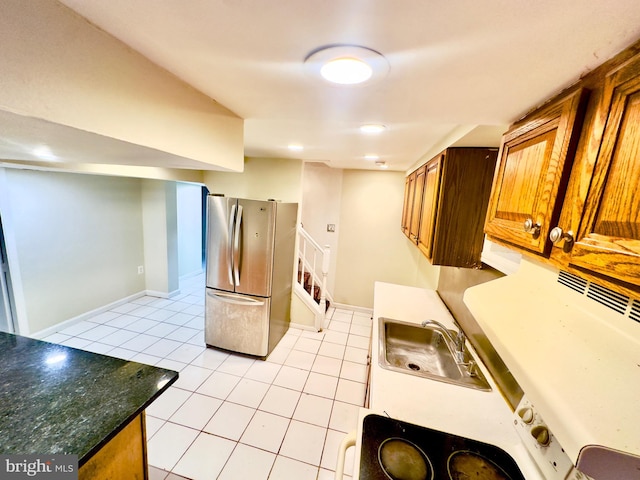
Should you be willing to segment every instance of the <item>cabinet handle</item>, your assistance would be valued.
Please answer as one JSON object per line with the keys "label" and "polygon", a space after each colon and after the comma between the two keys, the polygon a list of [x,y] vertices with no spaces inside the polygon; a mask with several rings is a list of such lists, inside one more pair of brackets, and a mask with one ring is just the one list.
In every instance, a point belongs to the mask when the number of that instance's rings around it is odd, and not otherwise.
{"label": "cabinet handle", "polygon": [[527,218],[524,223],[524,231],[531,234],[535,236],[539,235],[541,226],[539,225],[541,224],[534,223],[533,219],[531,218]]}
{"label": "cabinet handle", "polygon": [[565,251],[569,250],[574,242],[573,232],[569,231],[565,232],[560,227],[556,226],[550,231],[549,238],[553,244],[559,244],[563,239],[565,243],[564,246]]}

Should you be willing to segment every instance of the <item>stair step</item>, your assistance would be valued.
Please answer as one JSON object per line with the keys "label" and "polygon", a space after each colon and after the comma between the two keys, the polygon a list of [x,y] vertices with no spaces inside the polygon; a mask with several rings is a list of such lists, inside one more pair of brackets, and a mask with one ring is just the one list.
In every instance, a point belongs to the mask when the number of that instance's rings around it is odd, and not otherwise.
{"label": "stair step", "polygon": [[[304,282],[302,282],[302,273],[299,267],[298,274],[298,282],[301,283],[305,291],[311,295],[311,276],[310,272],[306,271],[304,273]],[[321,296],[321,290],[320,286],[314,284],[314,293],[312,296],[316,303],[320,304]],[[326,305],[325,312],[329,309],[330,302],[327,298],[325,301]],[[300,267],[300,261],[299,264]]]}

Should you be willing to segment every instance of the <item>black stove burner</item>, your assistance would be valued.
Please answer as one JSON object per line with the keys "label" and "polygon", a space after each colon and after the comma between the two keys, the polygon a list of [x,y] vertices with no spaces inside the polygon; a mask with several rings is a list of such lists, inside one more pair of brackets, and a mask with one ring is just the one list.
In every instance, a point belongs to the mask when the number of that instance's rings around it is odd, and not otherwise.
{"label": "black stove burner", "polygon": [[378,452],[378,460],[380,465],[389,478],[393,480],[432,480],[433,476],[433,469],[429,459],[421,449],[414,444],[401,438],[388,438],[381,443]]}
{"label": "black stove burner", "polygon": [[525,480],[513,458],[500,448],[489,444],[374,414],[364,417],[363,434],[359,476],[359,480]]}

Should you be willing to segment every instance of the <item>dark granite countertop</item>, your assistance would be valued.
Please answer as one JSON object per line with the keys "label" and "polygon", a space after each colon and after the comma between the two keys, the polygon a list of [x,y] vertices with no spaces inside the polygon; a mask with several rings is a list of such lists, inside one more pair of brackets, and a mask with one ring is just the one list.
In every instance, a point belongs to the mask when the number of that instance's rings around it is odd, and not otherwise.
{"label": "dark granite countertop", "polygon": [[0,454],[78,454],[80,467],[175,381],[179,377],[176,372],[139,363],[93,353],[29,338],[0,332]]}

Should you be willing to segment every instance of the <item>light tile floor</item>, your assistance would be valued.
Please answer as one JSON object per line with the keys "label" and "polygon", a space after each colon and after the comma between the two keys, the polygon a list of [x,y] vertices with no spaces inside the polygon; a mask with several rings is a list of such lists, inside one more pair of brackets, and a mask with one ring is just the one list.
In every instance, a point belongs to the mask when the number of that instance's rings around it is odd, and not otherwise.
{"label": "light tile floor", "polygon": [[[180,295],[170,299],[144,296],[52,334],[45,340],[108,355],[180,371],[180,378],[146,410],[150,480],[207,479],[234,480],[328,480],[334,478],[338,447],[346,433],[356,429],[358,409],[364,402],[367,369],[366,365],[372,325],[370,316],[350,310],[329,308],[322,333],[291,328],[265,361],[206,348],[204,341],[204,276],[200,275],[181,282]],[[348,454],[345,472],[352,473],[353,460]]]}

